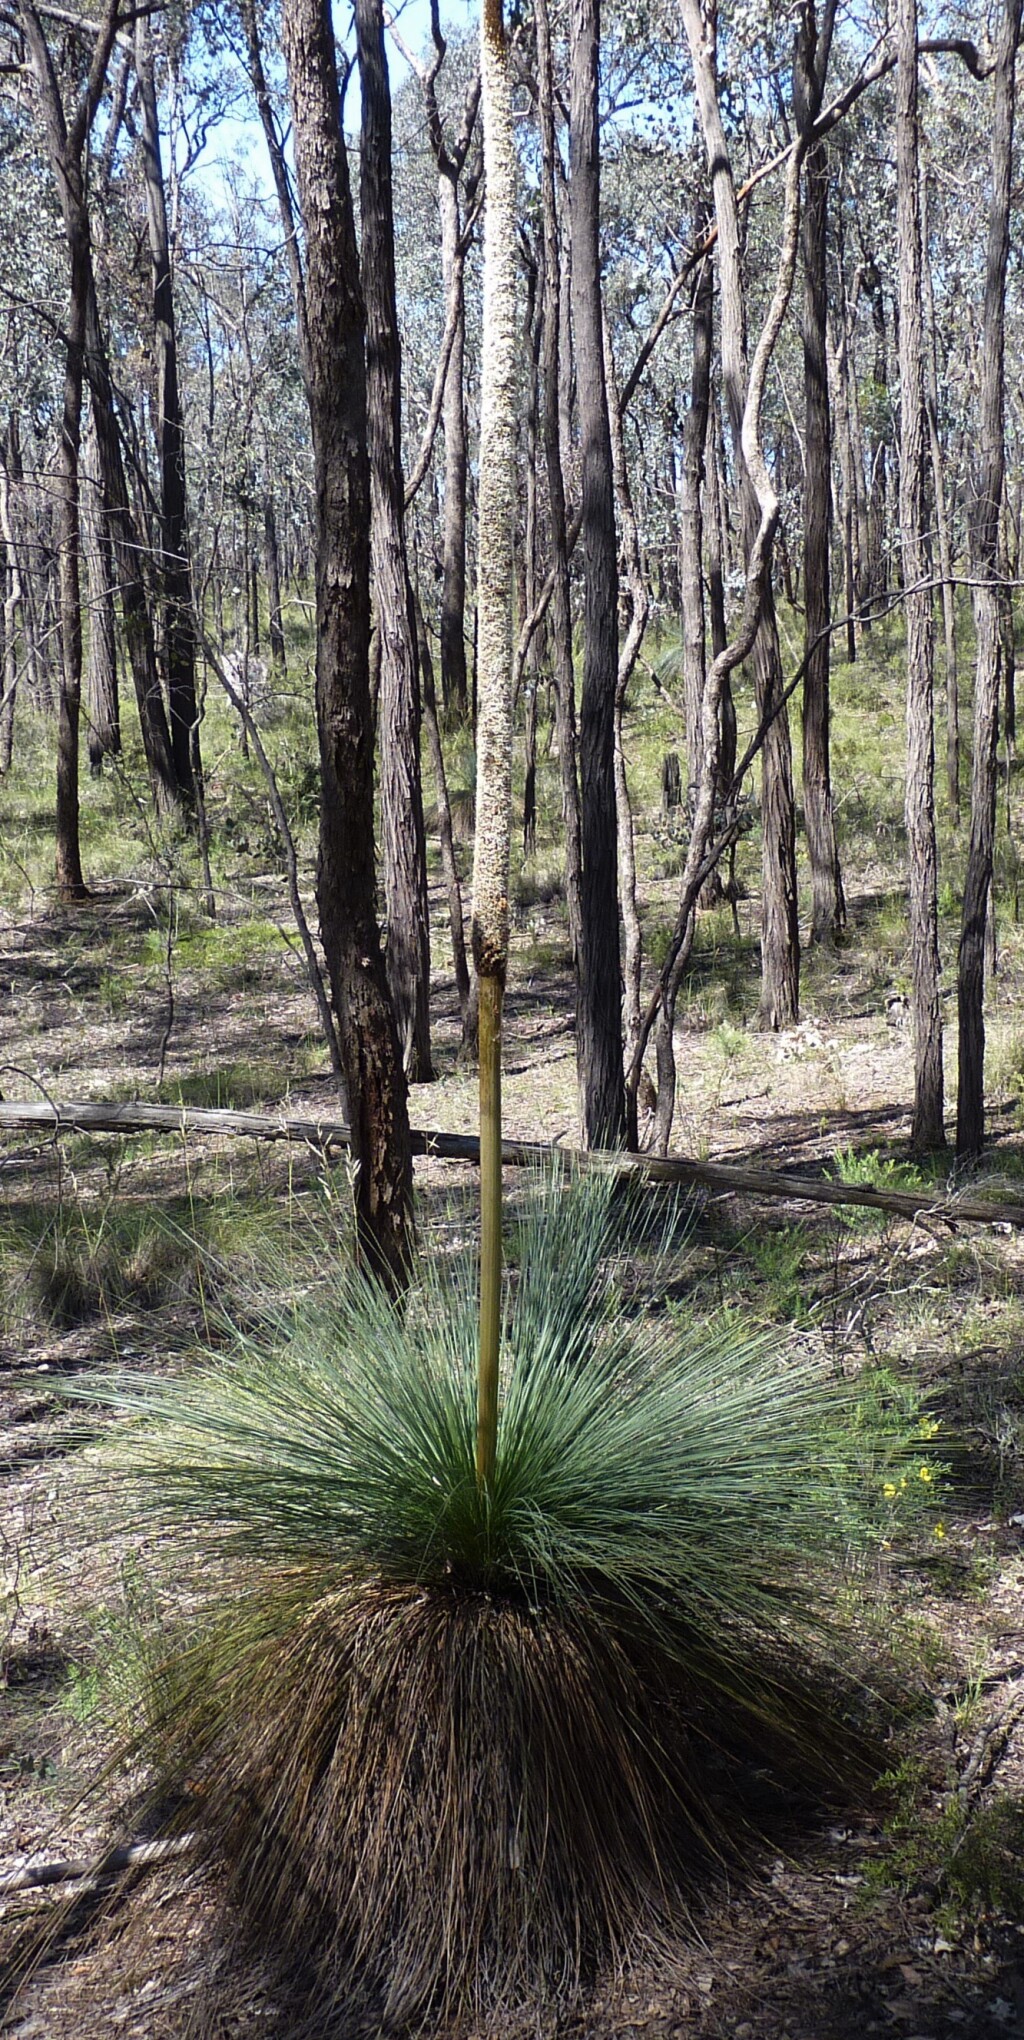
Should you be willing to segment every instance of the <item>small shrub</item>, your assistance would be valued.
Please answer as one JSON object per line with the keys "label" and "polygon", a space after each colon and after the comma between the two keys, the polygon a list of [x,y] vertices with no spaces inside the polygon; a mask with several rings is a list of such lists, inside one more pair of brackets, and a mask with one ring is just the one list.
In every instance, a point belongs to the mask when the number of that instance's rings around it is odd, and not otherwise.
{"label": "small shrub", "polygon": [[[108,1399],[127,1416],[95,1477],[93,1511],[135,1523],[155,1559],[158,1603],[132,1747],[155,1764],[157,1797],[189,1783],[189,1813],[225,1862],[243,1914],[314,1960],[328,1991],[361,1994],[380,2018],[571,1996],[581,1978],[664,1928],[719,1861],[746,1861],[751,1843],[738,1782],[769,1767],[800,1782],[838,1777],[855,1762],[858,1734],[839,1723],[828,1580],[852,1543],[877,1541],[884,1481],[908,1451],[907,1425],[879,1426],[854,1391],[770,1339],[624,1303],[618,1250],[621,1197],[596,1173],[584,1184],[538,1192],[516,1232],[504,1309],[503,1391],[494,1481],[482,1490],[475,1479],[477,1282],[475,1256],[423,1259],[401,1312],[339,1257],[331,1275],[283,1267],[226,1336],[227,1348],[181,1379],[72,1384],[74,1395]],[[174,1612],[182,1577],[190,1583],[187,1617]]]}

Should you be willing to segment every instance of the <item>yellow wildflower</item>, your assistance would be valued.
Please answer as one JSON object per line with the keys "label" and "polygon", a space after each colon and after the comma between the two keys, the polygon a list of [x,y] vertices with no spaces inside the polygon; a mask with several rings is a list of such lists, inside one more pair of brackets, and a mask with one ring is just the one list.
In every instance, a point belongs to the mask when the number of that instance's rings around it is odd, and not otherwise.
{"label": "yellow wildflower", "polygon": [[919,1479],[926,1484],[930,1484],[933,1480],[933,1475],[931,1469],[926,1465],[921,1465],[919,1469]]}
{"label": "yellow wildflower", "polygon": [[940,1540],[944,1539],[946,1535],[945,1523],[939,1522],[934,1527],[934,1536]]}
{"label": "yellow wildflower", "polygon": [[894,1483],[890,1482],[884,1483],[883,1493],[885,1498],[890,1499],[896,1497],[897,1489]]}

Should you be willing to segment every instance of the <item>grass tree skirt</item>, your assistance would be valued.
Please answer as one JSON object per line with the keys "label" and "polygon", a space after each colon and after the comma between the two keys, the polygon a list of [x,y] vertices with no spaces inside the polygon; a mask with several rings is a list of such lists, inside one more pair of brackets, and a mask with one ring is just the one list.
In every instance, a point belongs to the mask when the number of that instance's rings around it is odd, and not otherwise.
{"label": "grass tree skirt", "polygon": [[[721,1859],[745,1853],[741,1787],[756,1769],[801,1782],[842,1771],[853,1746],[825,1689],[835,1638],[823,1608],[843,1554],[878,1531],[899,1495],[928,1488],[900,1472],[906,1453],[922,1454],[920,1428],[770,1342],[663,1305],[669,1270],[608,1179],[538,1186],[524,1220],[508,1231],[497,1459],[487,1486],[476,1481],[476,1258],[425,1257],[400,1315],[378,1287],[349,1270],[271,1269],[264,1294],[247,1297],[223,1349],[180,1379],[85,1386],[134,1416],[99,1469],[92,1509],[130,1510],[153,1566],[153,1621],[138,1656],[133,1737],[152,1764],[158,1794],[182,1785],[245,1916],[310,1962],[327,1991],[396,2017],[570,1996],[581,1980],[669,1928]],[[654,1269],[653,1308],[638,1309],[636,1271]],[[186,1629],[171,1613],[184,1578],[192,1601]]]}

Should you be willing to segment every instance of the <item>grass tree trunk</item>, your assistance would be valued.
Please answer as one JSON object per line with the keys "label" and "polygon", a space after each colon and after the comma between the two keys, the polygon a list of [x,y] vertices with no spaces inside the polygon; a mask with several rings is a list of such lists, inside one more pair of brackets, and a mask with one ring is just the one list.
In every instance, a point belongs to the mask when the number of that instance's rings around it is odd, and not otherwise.
{"label": "grass tree trunk", "polygon": [[381,0],[356,0],[355,15],[362,101],[360,206],[362,242],[361,278],[366,309],[368,442],[371,468],[371,523],[373,574],[381,647],[379,718],[381,800],[387,928],[387,975],[407,1076],[416,1083],[432,1080],[429,1002],[430,961],[426,858],[420,758],[421,710],[415,636],[406,554],[401,446],[401,372],[394,258],[391,101]]}
{"label": "grass tree trunk", "polygon": [[918,62],[917,0],[899,0],[897,23],[897,230],[899,285],[900,404],[900,514],[907,654],[907,735],[905,808],[909,867],[909,912],[915,1052],[915,1083],[911,1142],[921,1152],[944,1146],[942,1025],[937,911],[938,867],[934,799],[933,655],[924,498],[924,401],[922,335],[922,264],[919,191]]}
{"label": "grass tree trunk", "polygon": [[514,541],[516,520],[515,289],[516,180],[508,54],[501,0],[483,0],[481,35],[482,95],[486,192],[478,518],[477,785],[472,924],[473,950],[479,985],[481,1267],[477,1479],[482,1488],[492,1479],[496,1456],[501,1305],[501,1056],[502,1010],[508,950],[511,789]]}
{"label": "grass tree trunk", "polygon": [[285,0],[282,41],[288,75],[298,190],[306,243],[305,306],[309,339],[307,385],[313,446],[316,530],[316,699],[321,771],[320,843],[317,888],[320,922],[343,1058],[352,1129],[357,1233],[364,1262],[392,1287],[400,1285],[408,1265],[412,1180],[407,1094],[376,920],[373,806],[373,752],[369,681],[370,603],[369,570],[370,480],[367,438],[365,323],[347,158],[344,144],[333,26],[327,0]]}
{"label": "grass tree trunk", "polygon": [[979,1155],[984,1140],[984,997],[986,916],[990,915],[997,790],[997,748],[1001,669],[1001,593],[999,585],[999,526],[1005,474],[1005,306],[1013,148],[1015,64],[1021,28],[1022,0],[1006,0],[997,43],[991,149],[991,183],[982,347],[978,456],[973,489],[972,575],[977,648],[976,660],[970,838],[964,894],[958,964],[959,1059],[958,1067],[957,1156],[966,1159]]}

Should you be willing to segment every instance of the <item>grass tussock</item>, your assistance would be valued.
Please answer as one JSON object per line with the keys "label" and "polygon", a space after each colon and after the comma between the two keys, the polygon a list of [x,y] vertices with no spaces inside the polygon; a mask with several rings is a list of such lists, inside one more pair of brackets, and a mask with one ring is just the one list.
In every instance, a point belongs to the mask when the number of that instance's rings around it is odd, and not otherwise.
{"label": "grass tussock", "polygon": [[804,1784],[851,1757],[828,1688],[827,1569],[870,1530],[909,1436],[866,1417],[855,1393],[768,1340],[685,1322],[679,1311],[642,1313],[616,1252],[619,1221],[609,1182],[540,1190],[516,1242],[505,1308],[502,1401],[495,1482],[482,1494],[474,1480],[476,1287],[473,1257],[425,1259],[402,1313],[342,1264],[328,1279],[285,1269],[227,1334],[227,1348],[178,1381],[123,1380],[100,1391],[139,1421],[120,1429],[113,1496],[154,1550],[188,1617],[160,1616],[147,1643],[138,1737],[163,1790],[184,1785],[246,1915],[315,1959],[330,1990],[365,1993],[389,2017],[571,1994],[582,1977],[670,1923],[718,1856],[737,1856],[742,1829],[726,1783],[766,1763]]}

